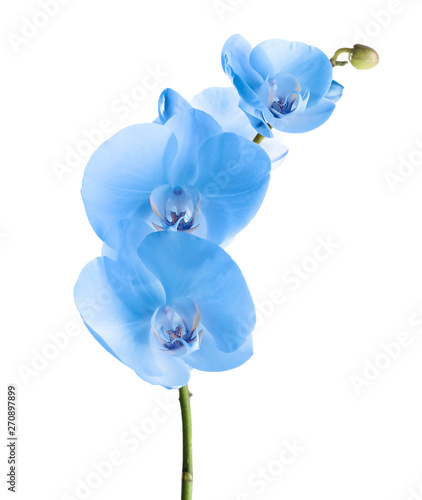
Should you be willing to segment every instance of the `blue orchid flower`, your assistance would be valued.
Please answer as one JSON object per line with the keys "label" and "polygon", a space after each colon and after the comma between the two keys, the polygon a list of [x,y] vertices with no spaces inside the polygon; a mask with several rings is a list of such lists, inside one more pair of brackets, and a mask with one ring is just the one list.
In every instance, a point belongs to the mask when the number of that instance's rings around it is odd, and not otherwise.
{"label": "blue orchid flower", "polygon": [[192,232],[217,244],[223,244],[232,238],[249,223],[256,213],[264,198],[269,184],[271,164],[269,157],[261,147],[234,133],[224,132],[221,126],[207,113],[193,108],[183,110],[175,114],[163,125],[153,123],[130,126],[117,133],[99,147],[90,160],[86,168],[81,191],[89,221],[99,237],[104,241],[110,228],[120,220],[136,217],[148,223],[151,229],[161,231],[169,230]]}
{"label": "blue orchid flower", "polygon": [[246,362],[253,353],[251,334],[255,324],[255,311],[250,293],[240,270],[224,250],[209,241],[181,232],[158,232],[148,235],[150,227],[134,218],[118,222],[110,231],[110,237],[101,257],[89,262],[81,273],[75,287],[75,302],[86,326],[95,338],[106,350],[148,382],[170,388],[180,388],[188,383],[191,369],[213,372],[233,369]]}
{"label": "blue orchid flower", "polygon": [[335,103],[341,96],[343,87],[332,79],[332,66],[328,57],[318,49],[300,42],[290,42],[278,39],[267,40],[253,48],[241,35],[233,35],[226,42],[222,51],[222,63],[224,71],[231,79],[240,96],[240,106],[257,132],[265,137],[272,137],[271,127],[281,131],[293,133],[305,132],[315,129],[328,120],[335,107]]}
{"label": "blue orchid flower", "polygon": [[[164,124],[177,113],[186,109],[190,109],[194,108],[205,112],[214,118],[222,128],[224,132],[229,132],[238,134],[252,141],[256,135],[256,131],[252,126],[246,115],[239,107],[239,93],[232,87],[213,87],[202,90],[199,94],[194,96],[190,103],[177,92],[169,87],[160,94],[158,107],[159,111],[159,116],[154,122]],[[274,135],[271,141],[265,141],[261,143],[261,146],[266,152],[270,158],[273,169],[281,165],[289,150],[287,146],[283,143],[283,134],[279,132]]]}

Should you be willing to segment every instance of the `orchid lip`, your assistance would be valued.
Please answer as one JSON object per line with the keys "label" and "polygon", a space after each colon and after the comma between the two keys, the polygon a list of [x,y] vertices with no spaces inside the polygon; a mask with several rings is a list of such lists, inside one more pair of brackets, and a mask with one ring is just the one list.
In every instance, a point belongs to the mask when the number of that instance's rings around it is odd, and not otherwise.
{"label": "orchid lip", "polygon": [[298,81],[293,75],[286,73],[279,73],[270,77],[269,77],[267,81],[269,93],[268,100],[269,109],[276,118],[279,118],[294,111],[298,106],[300,102],[300,95],[301,87]]}
{"label": "orchid lip", "polygon": [[168,185],[163,185],[158,187],[151,193],[150,200],[152,210],[159,218],[160,225],[153,222],[152,223],[156,230],[162,231],[167,229],[188,232],[192,232],[199,226],[194,226],[195,220],[198,213],[201,201],[201,196],[199,192],[191,186],[178,186],[172,187]]}
{"label": "orchid lip", "polygon": [[159,345],[159,349],[170,354],[178,357],[182,357],[199,349],[202,337],[203,330],[199,328],[200,322],[200,313],[198,307],[194,301],[190,299],[180,299],[169,305],[167,304],[156,309],[151,320],[151,326]]}
{"label": "orchid lip", "polygon": [[283,115],[288,114],[296,109],[297,105],[297,99],[300,95],[296,92],[292,92],[284,98],[281,97],[276,99],[272,104],[270,108],[273,113],[277,118],[279,114]]}

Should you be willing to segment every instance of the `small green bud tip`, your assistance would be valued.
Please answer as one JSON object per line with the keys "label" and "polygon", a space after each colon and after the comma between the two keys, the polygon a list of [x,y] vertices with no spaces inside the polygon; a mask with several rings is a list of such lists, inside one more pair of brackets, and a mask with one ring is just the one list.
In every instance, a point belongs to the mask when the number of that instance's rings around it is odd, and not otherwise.
{"label": "small green bud tip", "polygon": [[370,69],[374,67],[378,64],[379,60],[379,56],[377,52],[373,49],[367,46],[359,44],[353,46],[353,51],[349,55],[349,61],[356,69],[361,70],[365,70]]}
{"label": "small green bud tip", "polygon": [[[370,69],[374,67],[378,64],[379,60],[379,56],[375,50],[367,46],[360,44],[355,44],[353,48],[342,48],[336,51],[331,61],[333,67],[338,66],[343,66],[350,62],[352,66],[359,70],[365,70]],[[348,61],[337,61],[338,57],[342,54],[347,54]]]}

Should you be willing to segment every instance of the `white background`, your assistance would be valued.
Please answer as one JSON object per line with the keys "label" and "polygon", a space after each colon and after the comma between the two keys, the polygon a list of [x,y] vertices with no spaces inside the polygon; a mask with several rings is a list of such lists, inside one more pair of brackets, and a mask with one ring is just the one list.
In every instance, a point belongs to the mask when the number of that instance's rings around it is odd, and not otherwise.
{"label": "white background", "polygon": [[[328,124],[306,135],[284,137],[291,150],[284,164],[274,172],[268,194],[259,214],[227,249],[243,271],[261,313],[252,360],[237,370],[220,374],[192,373],[194,432],[195,500],[313,499],[346,500],[405,500],[422,485],[422,367],[421,316],[422,249],[421,226],[422,155],[420,46],[422,5],[417,1],[306,1],[254,0],[190,1],[70,0],[30,38],[15,44],[28,20],[44,21],[38,0],[1,1],[1,145],[0,217],[2,417],[1,492],[13,497],[6,489],[6,384],[18,385],[19,435],[18,498],[66,500],[84,497],[76,489],[80,481],[95,483],[94,465],[117,455],[121,463],[84,498],[101,499],[178,499],[181,463],[181,431],[176,392],[148,385],[104,351],[81,325],[72,299],[73,286],[82,267],[100,253],[101,244],[87,221],[79,192],[86,156],[59,180],[52,164],[65,161],[67,148],[76,146],[84,139],[83,130],[93,130],[107,117],[116,131],[130,124],[154,120],[159,93],[170,85],[189,99],[204,87],[230,85],[220,66],[220,50],[232,33],[240,33],[254,45],[270,37],[305,41],[332,55],[338,47],[365,40],[379,51],[381,62],[376,69],[361,73],[348,66],[335,69],[335,78],[345,86],[344,95]],[[329,238],[338,245],[329,258],[317,264],[295,290],[284,278],[294,264],[310,266],[319,238]],[[167,74],[124,118],[121,97],[141,84],[150,67]],[[381,344],[395,342],[402,331],[408,332],[408,344],[394,360],[385,358]],[[363,377],[366,362],[389,363],[358,391],[350,376]],[[303,451],[281,472],[279,459],[286,442],[295,442]],[[58,335],[65,347],[53,350],[51,336],[70,328],[73,321],[79,328],[77,336]],[[403,158],[411,163],[393,187],[385,172],[397,173]],[[150,433],[144,441],[126,440],[136,425]],[[285,304],[270,304],[273,290],[286,294]],[[167,415],[160,408],[170,396],[172,403]],[[257,473],[270,478],[257,484]]]}

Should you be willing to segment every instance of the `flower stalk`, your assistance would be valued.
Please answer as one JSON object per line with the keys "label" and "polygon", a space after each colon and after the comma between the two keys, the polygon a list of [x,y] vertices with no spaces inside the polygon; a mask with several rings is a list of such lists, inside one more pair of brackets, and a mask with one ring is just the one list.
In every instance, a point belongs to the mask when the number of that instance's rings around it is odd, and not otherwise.
{"label": "flower stalk", "polygon": [[264,138],[264,136],[262,136],[262,135],[258,133],[253,140],[254,143],[259,144],[261,143]]}
{"label": "flower stalk", "polygon": [[192,395],[189,390],[187,385],[179,389],[179,399],[181,410],[183,434],[183,454],[182,477],[182,487],[181,500],[192,500],[193,482],[193,472],[192,449],[192,422],[190,402],[190,398]]}
{"label": "flower stalk", "polygon": [[[259,145],[263,140],[265,137],[262,135],[258,133],[257,134],[253,140],[252,142],[253,142]],[[271,131],[274,128],[271,125],[267,124],[269,127]]]}
{"label": "flower stalk", "polygon": [[333,67],[338,66],[342,66],[346,65],[350,61],[337,61],[338,57],[342,54],[348,54],[348,57],[353,51],[353,49],[349,48],[341,48],[336,51],[334,55],[330,60],[331,63]]}

